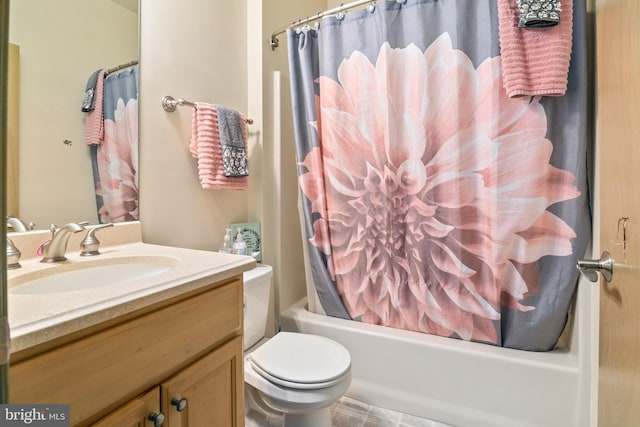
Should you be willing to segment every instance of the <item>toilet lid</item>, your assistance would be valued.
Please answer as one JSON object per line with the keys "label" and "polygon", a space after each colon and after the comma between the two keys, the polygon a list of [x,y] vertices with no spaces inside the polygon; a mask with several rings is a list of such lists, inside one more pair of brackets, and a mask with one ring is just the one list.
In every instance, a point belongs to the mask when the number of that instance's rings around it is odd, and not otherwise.
{"label": "toilet lid", "polygon": [[350,369],[350,354],[341,344],[324,337],[300,333],[280,332],[248,356],[255,371],[272,382],[288,387],[303,389],[328,387],[341,381],[343,376]]}

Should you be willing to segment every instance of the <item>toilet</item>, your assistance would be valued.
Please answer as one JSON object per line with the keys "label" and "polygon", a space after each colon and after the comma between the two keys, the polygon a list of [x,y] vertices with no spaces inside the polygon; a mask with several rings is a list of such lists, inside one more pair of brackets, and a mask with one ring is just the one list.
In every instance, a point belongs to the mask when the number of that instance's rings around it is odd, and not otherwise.
{"label": "toilet", "polygon": [[255,405],[268,414],[276,414],[284,416],[284,427],[331,427],[330,406],[342,397],[351,383],[350,354],[341,344],[324,337],[308,334],[285,332],[280,332],[270,339],[265,338],[272,274],[272,267],[259,263],[256,268],[244,273],[244,360],[245,394],[247,405]]}

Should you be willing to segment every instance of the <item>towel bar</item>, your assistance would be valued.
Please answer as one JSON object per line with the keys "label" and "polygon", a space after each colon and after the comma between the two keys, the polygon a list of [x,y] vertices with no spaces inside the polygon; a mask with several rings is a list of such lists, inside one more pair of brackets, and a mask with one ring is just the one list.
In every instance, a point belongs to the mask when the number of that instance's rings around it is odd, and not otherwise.
{"label": "towel bar", "polygon": [[[188,101],[183,98],[176,99],[171,96],[164,96],[162,99],[162,105],[163,109],[167,112],[174,112],[178,106],[186,105],[190,106],[195,107],[195,103]],[[246,118],[246,124],[253,124],[253,120],[249,118]]]}

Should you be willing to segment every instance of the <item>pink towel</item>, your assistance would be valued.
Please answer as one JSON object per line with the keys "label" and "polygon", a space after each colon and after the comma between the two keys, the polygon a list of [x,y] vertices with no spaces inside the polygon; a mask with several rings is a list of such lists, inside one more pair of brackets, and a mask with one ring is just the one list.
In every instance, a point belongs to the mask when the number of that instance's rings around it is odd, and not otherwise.
{"label": "pink towel", "polygon": [[567,90],[569,66],[572,48],[573,12],[573,0],[563,0],[559,24],[552,27],[536,29],[528,29],[518,28],[520,13],[516,0],[498,0],[499,18],[499,31],[504,87],[509,97],[534,96],[538,95],[553,96],[563,96]]}
{"label": "pink towel", "polygon": [[97,80],[95,98],[95,106],[94,110],[88,112],[85,121],[85,140],[87,145],[100,145],[104,138],[104,126],[103,103],[104,75],[104,70],[101,70],[98,75]]}
{"label": "pink towel", "polygon": [[[217,110],[214,105],[205,103],[197,103],[193,110],[192,123],[192,134],[189,146],[192,156],[197,159],[200,183],[204,189],[235,190],[244,190],[248,188],[248,177],[225,177],[222,156],[222,150],[218,125]],[[241,114],[242,129],[246,139],[246,119]]]}

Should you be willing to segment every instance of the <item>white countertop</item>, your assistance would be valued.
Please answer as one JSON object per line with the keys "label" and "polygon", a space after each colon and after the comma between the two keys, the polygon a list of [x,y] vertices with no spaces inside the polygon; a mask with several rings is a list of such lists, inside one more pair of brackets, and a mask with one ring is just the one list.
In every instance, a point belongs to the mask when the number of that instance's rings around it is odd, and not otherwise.
{"label": "white countertop", "polygon": [[[100,248],[101,254],[93,257],[81,257],[78,252],[67,252],[67,262],[48,264],[40,263],[39,257],[21,260],[22,268],[8,271],[8,311],[11,336],[11,352],[14,353],[123,315],[234,276],[255,267],[255,260],[250,257],[156,245],[137,242]],[[149,277],[125,281],[116,285],[55,293],[23,294],[11,293],[11,286],[19,286],[27,275],[32,276],[57,268],[71,269],[80,263],[94,262],[106,263],[110,260],[121,263],[125,257],[135,261],[141,257],[160,257],[171,260],[172,267],[165,272]]]}

